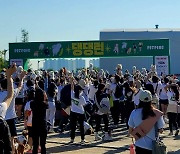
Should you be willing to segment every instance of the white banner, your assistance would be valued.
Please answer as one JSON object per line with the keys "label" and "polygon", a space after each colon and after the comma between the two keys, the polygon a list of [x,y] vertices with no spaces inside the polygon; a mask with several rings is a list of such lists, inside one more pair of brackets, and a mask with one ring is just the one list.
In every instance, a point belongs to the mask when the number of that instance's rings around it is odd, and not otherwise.
{"label": "white banner", "polygon": [[163,74],[168,75],[169,73],[169,67],[168,56],[155,56],[155,63],[158,76],[161,76]]}

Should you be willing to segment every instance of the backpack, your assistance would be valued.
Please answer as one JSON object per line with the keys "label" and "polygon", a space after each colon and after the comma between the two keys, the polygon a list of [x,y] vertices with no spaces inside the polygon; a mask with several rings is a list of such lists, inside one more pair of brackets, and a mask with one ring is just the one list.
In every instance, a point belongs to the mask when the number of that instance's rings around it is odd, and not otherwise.
{"label": "backpack", "polygon": [[120,99],[121,100],[125,99],[124,98],[123,92],[123,88],[121,84],[120,86],[119,82],[116,86],[115,92],[114,95],[115,97]]}
{"label": "backpack", "polygon": [[66,108],[66,107],[71,105],[71,85],[69,84],[70,85],[65,85],[62,89],[61,91],[60,100],[62,107],[62,108]]}
{"label": "backpack", "polygon": [[108,97],[101,98],[103,99],[101,101],[99,105],[96,98],[96,94],[95,96],[95,102],[100,112],[103,112],[101,113],[107,114],[110,110],[110,102]]}

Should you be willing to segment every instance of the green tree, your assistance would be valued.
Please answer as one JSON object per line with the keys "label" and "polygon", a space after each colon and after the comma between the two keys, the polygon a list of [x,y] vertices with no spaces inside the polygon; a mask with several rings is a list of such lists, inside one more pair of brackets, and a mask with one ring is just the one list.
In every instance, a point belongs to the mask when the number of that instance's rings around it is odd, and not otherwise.
{"label": "green tree", "polygon": [[8,64],[8,61],[7,63],[5,56],[6,58],[6,54],[7,50],[4,50],[0,51],[0,71],[4,68],[6,68]]}
{"label": "green tree", "polygon": [[25,29],[21,29],[21,33],[22,37],[21,35],[22,42],[28,42],[29,40],[29,32]]}

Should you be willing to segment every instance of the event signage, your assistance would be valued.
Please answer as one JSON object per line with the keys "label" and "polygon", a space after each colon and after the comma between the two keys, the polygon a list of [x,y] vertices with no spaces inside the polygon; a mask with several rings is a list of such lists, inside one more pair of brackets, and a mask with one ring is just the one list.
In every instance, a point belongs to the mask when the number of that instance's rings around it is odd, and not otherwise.
{"label": "event signage", "polygon": [[168,56],[155,56],[155,63],[157,71],[158,76],[161,76],[162,74],[167,75],[169,74],[169,61]]}
{"label": "event signage", "polygon": [[55,58],[79,58],[102,57],[110,57],[143,56],[169,56],[169,39],[154,39],[152,40],[119,40],[97,41],[83,41],[51,42],[38,42],[16,43],[10,43],[9,46],[9,54],[10,59],[24,59]]}

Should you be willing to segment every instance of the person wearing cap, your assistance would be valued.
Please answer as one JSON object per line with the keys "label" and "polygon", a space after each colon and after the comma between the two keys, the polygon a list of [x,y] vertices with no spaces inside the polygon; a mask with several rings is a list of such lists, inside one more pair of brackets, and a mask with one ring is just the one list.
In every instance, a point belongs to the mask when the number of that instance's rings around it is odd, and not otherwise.
{"label": "person wearing cap", "polygon": [[75,138],[75,133],[77,122],[78,121],[80,126],[81,142],[80,142],[82,145],[85,144],[85,140],[84,125],[85,114],[84,107],[86,104],[85,98],[82,95],[83,91],[83,87],[85,86],[84,82],[79,82],[79,84],[75,85],[74,86],[75,82],[73,78],[73,77],[70,78],[71,88],[71,104],[70,119],[70,123],[71,131],[70,136],[71,138],[70,143],[73,143]]}
{"label": "person wearing cap", "polygon": [[[156,112],[162,113],[162,114],[159,115],[163,115],[163,113],[160,111],[156,109],[154,109],[151,102],[152,102],[152,96],[149,90],[143,90],[140,94],[139,99],[141,100],[137,109],[133,110],[131,114],[128,122],[129,128],[129,133],[131,134],[135,128],[139,126],[142,122],[150,117],[152,117],[156,118]],[[155,140],[155,125],[153,125],[152,129],[143,137],[139,138],[135,143],[136,149],[136,154],[152,154],[152,141]],[[162,133],[165,123],[163,119],[163,116],[160,116],[157,121],[158,132]],[[151,125],[151,123],[147,123],[150,125]],[[145,125],[144,127],[146,127]]]}

